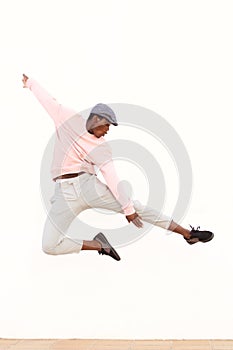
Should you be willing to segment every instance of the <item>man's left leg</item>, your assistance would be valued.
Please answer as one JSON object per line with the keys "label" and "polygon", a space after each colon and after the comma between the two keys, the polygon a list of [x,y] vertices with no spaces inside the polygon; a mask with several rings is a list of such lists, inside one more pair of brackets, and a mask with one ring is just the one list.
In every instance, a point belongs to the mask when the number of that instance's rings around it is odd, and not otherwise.
{"label": "man's left leg", "polygon": [[205,243],[210,241],[214,238],[214,234],[210,231],[204,230],[199,230],[200,226],[196,229],[193,228],[195,227],[191,227],[191,230],[189,230],[185,229],[173,221],[172,221],[168,229],[168,230],[181,234],[187,242],[187,243],[191,244],[191,245],[196,243],[199,242]]}
{"label": "man's left leg", "polygon": [[[133,202],[135,210],[140,217],[141,217],[143,221],[147,222],[165,229],[182,235],[189,244],[193,244],[199,242],[207,242],[211,240],[214,236],[212,232],[208,231],[200,231],[197,229],[192,228],[191,230],[185,228],[179,225],[175,222],[168,216],[167,216],[153,208],[148,206],[142,205],[138,200],[134,200]],[[102,195],[100,196],[93,196],[91,204],[94,207],[104,208],[124,214],[123,210],[121,208],[119,202],[115,198],[108,187],[104,184],[97,178],[95,180],[97,184],[99,191]]]}
{"label": "man's left leg", "polygon": [[191,230],[185,228],[181,226],[165,215],[160,213],[154,209],[148,206],[144,206],[138,201],[134,201],[134,206],[137,213],[141,216],[143,220],[165,229],[182,235],[186,241],[186,242],[190,244],[194,244],[198,242],[202,242],[204,243],[208,242],[213,239],[214,235],[212,232],[204,230],[200,231],[199,228],[195,229],[191,226]]}
{"label": "man's left leg", "polygon": [[184,228],[176,223],[172,220],[168,228],[166,228],[170,231],[180,234],[186,239],[190,239],[191,237],[191,231],[187,229]]}

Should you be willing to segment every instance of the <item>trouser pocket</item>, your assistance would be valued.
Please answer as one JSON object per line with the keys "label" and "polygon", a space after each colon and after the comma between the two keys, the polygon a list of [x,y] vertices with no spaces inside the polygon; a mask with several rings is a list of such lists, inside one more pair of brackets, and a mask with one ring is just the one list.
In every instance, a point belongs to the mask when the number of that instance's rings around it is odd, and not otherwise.
{"label": "trouser pocket", "polygon": [[62,199],[66,201],[73,201],[77,199],[76,192],[72,183],[64,182],[62,183],[57,183],[55,187],[55,192],[50,201],[52,203],[57,200],[62,200]]}

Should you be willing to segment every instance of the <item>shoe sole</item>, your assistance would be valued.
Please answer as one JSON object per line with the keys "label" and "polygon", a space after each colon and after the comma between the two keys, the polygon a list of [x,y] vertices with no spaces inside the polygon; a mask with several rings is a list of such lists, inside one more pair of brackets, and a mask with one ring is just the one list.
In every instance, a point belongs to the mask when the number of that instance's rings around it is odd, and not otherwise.
{"label": "shoe sole", "polygon": [[212,234],[209,238],[205,240],[201,240],[197,238],[193,238],[193,242],[190,241],[192,240],[191,238],[189,243],[189,240],[185,240],[191,245],[199,242],[204,243],[211,241],[214,237],[214,236],[213,232]]}
{"label": "shoe sole", "polygon": [[214,235],[213,232],[211,236],[209,236],[211,237],[205,240],[199,241],[204,243],[208,242],[213,239]]}
{"label": "shoe sole", "polygon": [[[98,240],[99,239],[101,240],[98,242],[107,244],[114,254],[114,257],[113,258],[118,261],[121,260],[121,259],[117,252],[116,251],[108,241],[106,237],[100,232],[99,234],[94,237],[94,240]],[[102,238],[103,241],[101,241]],[[112,256],[110,255],[109,255],[110,257]],[[96,238],[97,236],[97,239]]]}

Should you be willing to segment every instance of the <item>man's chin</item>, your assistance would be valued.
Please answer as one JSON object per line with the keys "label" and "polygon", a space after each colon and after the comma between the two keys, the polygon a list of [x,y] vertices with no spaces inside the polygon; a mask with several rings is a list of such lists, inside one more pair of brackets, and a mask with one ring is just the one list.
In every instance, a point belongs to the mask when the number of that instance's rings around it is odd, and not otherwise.
{"label": "man's chin", "polygon": [[96,138],[99,138],[104,136],[106,134],[99,134],[101,135],[94,134]]}

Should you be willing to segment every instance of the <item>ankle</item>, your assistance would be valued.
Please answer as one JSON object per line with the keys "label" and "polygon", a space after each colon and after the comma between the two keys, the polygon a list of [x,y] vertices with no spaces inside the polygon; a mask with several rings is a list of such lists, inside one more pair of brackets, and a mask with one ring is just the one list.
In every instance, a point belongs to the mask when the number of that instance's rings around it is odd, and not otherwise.
{"label": "ankle", "polygon": [[101,243],[95,240],[92,241],[95,242],[98,252],[99,251],[103,248],[102,247]]}
{"label": "ankle", "polygon": [[101,243],[97,242],[99,241],[94,240],[90,241],[85,241],[84,239],[83,243],[82,250],[95,250],[100,251],[102,248]]}
{"label": "ankle", "polygon": [[187,230],[184,231],[183,235],[186,239],[190,239],[191,237],[191,231],[187,229]]}

